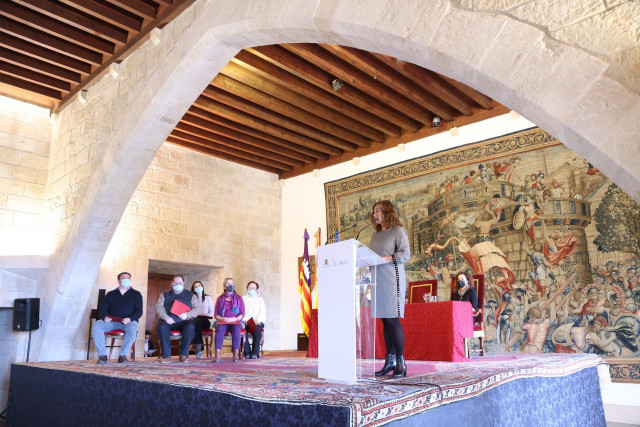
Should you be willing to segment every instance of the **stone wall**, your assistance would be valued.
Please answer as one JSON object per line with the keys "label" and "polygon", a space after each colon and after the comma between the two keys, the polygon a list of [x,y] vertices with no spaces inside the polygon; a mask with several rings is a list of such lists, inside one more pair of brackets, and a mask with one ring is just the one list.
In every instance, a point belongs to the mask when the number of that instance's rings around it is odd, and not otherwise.
{"label": "stone wall", "polygon": [[[206,291],[214,297],[221,292],[223,277],[234,277],[239,295],[245,294],[245,284],[252,279],[261,284],[260,294],[265,300],[268,311],[268,327],[274,331],[266,342],[266,348],[279,348],[280,313],[279,308],[281,278],[280,269],[281,195],[277,176],[210,157],[175,146],[166,144],[161,147],[130,200],[107,251],[86,309],[86,319],[97,301],[98,288],[110,290],[117,286],[116,277],[120,271],[131,272],[133,287],[142,292],[146,308],[147,274],[156,270],[148,265],[151,259],[155,265],[164,264],[176,274],[186,274],[185,280],[188,286],[195,280],[202,280]],[[145,313],[139,322],[138,351],[142,350],[145,329],[153,329],[156,325],[145,325]],[[86,338],[80,334],[74,346],[80,354],[86,346]]]}

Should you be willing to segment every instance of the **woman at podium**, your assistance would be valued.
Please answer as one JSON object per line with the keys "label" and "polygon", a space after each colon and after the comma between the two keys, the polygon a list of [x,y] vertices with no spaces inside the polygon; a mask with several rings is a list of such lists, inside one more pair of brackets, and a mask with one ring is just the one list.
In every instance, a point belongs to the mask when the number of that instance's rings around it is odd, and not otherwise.
{"label": "woman at podium", "polygon": [[397,211],[389,200],[383,200],[373,205],[371,220],[376,230],[371,238],[370,249],[386,260],[387,264],[378,265],[376,269],[376,276],[373,281],[375,283],[373,300],[374,306],[372,312],[373,316],[381,319],[383,326],[383,333],[386,349],[385,363],[381,370],[376,372],[375,376],[383,376],[393,371],[393,378],[406,377],[406,366],[403,354],[404,350],[404,332],[398,318],[404,317],[404,310],[406,290],[406,279],[404,265],[410,258],[410,249],[407,231],[403,228]]}

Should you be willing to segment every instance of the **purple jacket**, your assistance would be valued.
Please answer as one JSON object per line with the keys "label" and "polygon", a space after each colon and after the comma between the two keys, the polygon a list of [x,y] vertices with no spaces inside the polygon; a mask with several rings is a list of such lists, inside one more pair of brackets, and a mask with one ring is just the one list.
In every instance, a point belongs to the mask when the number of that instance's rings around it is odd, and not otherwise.
{"label": "purple jacket", "polygon": [[239,315],[244,316],[245,312],[245,308],[243,299],[237,295],[234,290],[231,298],[232,308],[231,313],[225,313],[225,302],[226,294],[224,293],[218,297],[215,306],[215,315],[218,315],[222,317],[235,317]]}

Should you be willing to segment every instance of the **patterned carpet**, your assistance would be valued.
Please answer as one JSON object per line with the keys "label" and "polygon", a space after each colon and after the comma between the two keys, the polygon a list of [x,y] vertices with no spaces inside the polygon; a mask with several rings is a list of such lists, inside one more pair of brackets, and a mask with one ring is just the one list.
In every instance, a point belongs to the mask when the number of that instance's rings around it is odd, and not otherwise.
{"label": "patterned carpet", "polygon": [[[232,363],[230,358],[224,358],[221,363],[215,364],[208,360],[191,359],[186,363],[159,364],[155,359],[144,359],[125,365],[114,363],[99,366],[93,361],[34,362],[17,366],[147,382],[216,392],[256,402],[328,406],[348,409],[348,425],[380,425],[476,396],[516,379],[562,377],[605,363],[598,356],[587,354],[514,354],[475,358],[463,363],[412,361],[408,364],[408,376],[403,379],[364,380],[352,385],[341,385],[322,382],[317,376],[317,359],[299,357],[301,353],[280,353],[274,352],[259,359]],[[370,361],[369,369],[379,368],[383,361]]]}

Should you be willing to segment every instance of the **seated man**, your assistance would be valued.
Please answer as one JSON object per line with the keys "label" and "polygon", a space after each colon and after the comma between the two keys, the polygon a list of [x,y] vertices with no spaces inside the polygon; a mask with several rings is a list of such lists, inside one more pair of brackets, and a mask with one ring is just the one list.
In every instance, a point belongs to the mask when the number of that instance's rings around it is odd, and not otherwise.
{"label": "seated man", "polygon": [[[263,297],[258,296],[259,283],[251,280],[247,285],[247,295],[242,297],[244,302],[245,309],[245,313],[242,321],[245,326],[246,335],[244,346],[244,354],[245,358],[258,359],[260,352],[260,346],[264,324],[267,320],[266,307]],[[252,318],[255,325],[255,331],[251,331],[246,323]],[[252,349],[248,339],[249,334],[253,336],[253,347]]]}
{"label": "seated man", "polygon": [[[171,361],[170,330],[180,330],[182,334],[179,361],[186,362],[188,357],[188,350],[194,335],[194,324],[193,320],[199,315],[199,300],[196,294],[184,289],[184,278],[180,275],[176,275],[172,281],[172,289],[161,294],[156,305],[156,312],[160,320],[158,327],[158,334],[162,347],[162,357],[161,362],[166,363]],[[180,310],[177,306],[185,307],[186,311]]]}
{"label": "seated man", "polygon": [[130,350],[135,340],[138,326],[138,320],[142,314],[142,296],[140,292],[131,288],[131,275],[125,271],[116,276],[119,283],[119,287],[107,293],[100,308],[100,319],[93,325],[92,335],[95,347],[98,354],[98,364],[107,364],[107,357],[104,333],[118,329],[123,330],[125,334],[119,354],[118,363],[128,363],[126,355]]}

